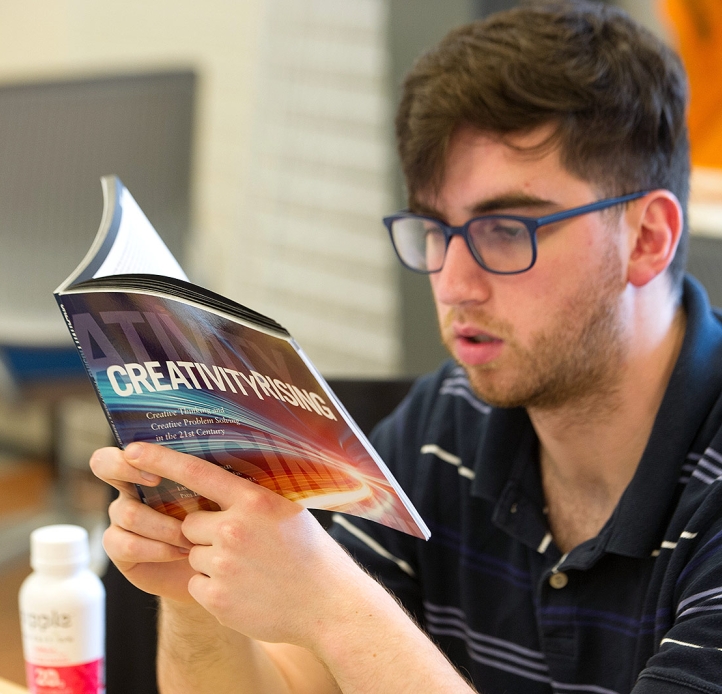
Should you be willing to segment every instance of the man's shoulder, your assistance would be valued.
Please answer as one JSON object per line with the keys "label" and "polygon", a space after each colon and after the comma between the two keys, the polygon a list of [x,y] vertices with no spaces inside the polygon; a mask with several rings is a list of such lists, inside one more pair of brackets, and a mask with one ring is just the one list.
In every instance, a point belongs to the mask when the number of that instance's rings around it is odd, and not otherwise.
{"label": "man's shoulder", "polygon": [[397,409],[377,427],[372,436],[372,442],[404,488],[409,489],[421,484],[425,476],[423,470],[430,459],[438,457],[459,467],[463,460],[464,470],[477,458],[495,417],[500,411],[482,400],[474,393],[464,369],[450,360],[434,372],[420,377]]}
{"label": "man's shoulder", "polygon": [[417,379],[406,397],[393,413],[379,425],[373,436],[378,437],[380,432],[387,435],[391,434],[396,438],[400,435],[407,439],[422,432],[428,433],[440,429],[449,429],[459,422],[473,421],[477,424],[487,418],[494,408],[479,398],[474,392],[464,369],[451,361],[446,361],[436,371],[422,376]]}

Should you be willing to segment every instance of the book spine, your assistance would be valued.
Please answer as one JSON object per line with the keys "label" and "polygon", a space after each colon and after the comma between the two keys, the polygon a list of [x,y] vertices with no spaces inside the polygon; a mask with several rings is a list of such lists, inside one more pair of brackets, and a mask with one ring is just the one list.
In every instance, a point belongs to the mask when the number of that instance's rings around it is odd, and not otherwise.
{"label": "book spine", "polygon": [[117,446],[122,449],[125,448],[100,390],[93,374],[88,364],[81,346],[71,321],[62,302],[62,296],[55,294],[57,301],[82,362],[100,402],[110,427]]}

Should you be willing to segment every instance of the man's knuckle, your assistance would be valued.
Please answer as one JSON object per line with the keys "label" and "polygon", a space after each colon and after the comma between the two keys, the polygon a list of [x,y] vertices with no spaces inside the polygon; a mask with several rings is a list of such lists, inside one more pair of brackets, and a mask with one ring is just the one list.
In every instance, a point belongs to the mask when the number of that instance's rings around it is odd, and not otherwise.
{"label": "man's knuckle", "polygon": [[235,520],[228,519],[220,522],[217,531],[221,543],[233,545],[241,541],[243,537],[243,527]]}
{"label": "man's knuckle", "polygon": [[109,556],[112,556],[117,546],[117,539],[118,529],[115,525],[110,525],[106,530],[103,535],[102,542],[104,550],[105,549]]}
{"label": "man's knuckle", "polygon": [[89,466],[92,472],[97,476],[102,478],[106,475],[108,466],[116,449],[106,447],[104,448],[96,449],[91,455],[89,461]]}
{"label": "man's knuckle", "polygon": [[234,562],[227,555],[216,553],[211,559],[211,568],[214,575],[226,575],[230,573]]}
{"label": "man's knuckle", "polygon": [[218,612],[223,614],[225,611],[227,600],[225,592],[221,586],[214,582],[210,582],[210,584],[207,588],[206,593],[206,601],[213,612]]}
{"label": "man's knuckle", "polygon": [[98,455],[99,451],[94,451],[89,460],[89,466],[92,472],[97,476],[99,476],[99,471],[100,461]]}
{"label": "man's knuckle", "polygon": [[128,530],[132,530],[136,528],[138,524],[138,519],[140,514],[137,504],[126,502],[120,506],[119,513],[119,521],[122,526]]}
{"label": "man's knuckle", "polygon": [[183,457],[184,471],[188,478],[197,480],[202,484],[206,483],[209,479],[209,464],[208,462],[193,456],[187,455]]}
{"label": "man's knuckle", "polygon": [[140,550],[140,543],[139,538],[131,534],[126,534],[123,540],[120,548],[125,558],[129,558],[137,556]]}
{"label": "man's knuckle", "polygon": [[272,507],[272,499],[263,489],[251,489],[246,493],[246,497],[244,500],[244,506],[248,511],[249,514],[257,517],[261,517],[271,511]]}

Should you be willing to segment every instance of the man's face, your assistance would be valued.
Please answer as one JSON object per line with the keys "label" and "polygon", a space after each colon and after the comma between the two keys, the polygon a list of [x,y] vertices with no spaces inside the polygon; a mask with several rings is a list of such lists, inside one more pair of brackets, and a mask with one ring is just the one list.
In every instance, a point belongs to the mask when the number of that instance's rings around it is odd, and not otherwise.
{"label": "man's face", "polygon": [[[522,274],[502,276],[487,272],[474,261],[462,237],[452,237],[442,271],[430,276],[444,343],[458,362],[465,368],[478,395],[493,405],[551,408],[614,391],[626,349],[622,299],[626,288],[625,267],[626,236],[623,229],[623,217],[597,212],[538,229],[538,258],[532,269]],[[419,199],[421,210],[456,226],[484,213],[508,213],[535,217],[592,202],[600,197],[590,184],[574,177],[562,168],[556,149],[532,155],[508,144],[524,147],[540,143],[549,132],[544,128],[506,141],[467,128],[457,132],[450,143],[444,181],[437,196]]]}

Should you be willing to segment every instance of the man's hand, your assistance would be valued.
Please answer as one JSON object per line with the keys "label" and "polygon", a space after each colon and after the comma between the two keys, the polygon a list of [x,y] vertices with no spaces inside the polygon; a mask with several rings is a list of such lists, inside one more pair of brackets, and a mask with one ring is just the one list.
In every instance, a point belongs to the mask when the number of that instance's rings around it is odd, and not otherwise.
{"label": "man's hand", "polygon": [[[142,588],[157,579],[161,591],[173,590],[177,600],[180,587],[172,581],[186,579],[189,594],[222,624],[261,641],[292,643],[312,647],[316,633],[326,619],[338,618],[338,611],[348,606],[349,595],[340,606],[335,599],[344,591],[353,594],[353,583],[372,581],[304,508],[252,482],[233,475],[212,463],[157,445],[132,443],[120,457],[100,451],[96,456],[114,460],[114,474],[104,477],[121,490],[122,501],[116,502],[111,514],[113,525],[105,538],[109,553],[123,571]],[[181,524],[138,503],[120,480],[149,482],[139,475],[148,473],[176,481],[220,505],[221,510],[191,512]],[[182,554],[185,547],[192,547],[187,558],[191,571],[186,571],[186,559]],[[167,562],[177,563],[170,578]],[[151,562],[159,564],[148,569]]]}
{"label": "man's hand", "polygon": [[144,591],[180,602],[194,602],[188,591],[188,582],[195,572],[188,563],[188,554],[192,544],[182,533],[180,520],[155,511],[141,502],[134,487],[134,483],[146,486],[155,486],[161,481],[159,476],[141,470],[129,462],[129,456],[136,451],[135,444],[131,444],[130,451],[123,451],[116,448],[105,448],[95,451],[90,461],[91,468],[95,475],[117,489],[120,496],[109,506],[110,526],[104,536],[104,547],[110,558],[129,581]]}
{"label": "man's hand", "polygon": [[[353,602],[354,584],[374,583],[329,536],[305,508],[209,462],[158,445],[133,442],[125,451],[111,448],[99,449],[90,460],[93,473],[119,490],[121,496],[109,506],[111,524],[103,540],[108,555],[129,580],[142,590],[183,603],[194,599],[225,626],[262,641],[291,643],[312,648],[316,634],[326,620],[336,619]],[[133,483],[154,486],[162,477],[171,479],[216,502],[222,510],[191,512],[183,522],[149,508],[138,500]]]}

